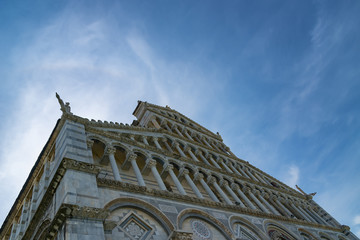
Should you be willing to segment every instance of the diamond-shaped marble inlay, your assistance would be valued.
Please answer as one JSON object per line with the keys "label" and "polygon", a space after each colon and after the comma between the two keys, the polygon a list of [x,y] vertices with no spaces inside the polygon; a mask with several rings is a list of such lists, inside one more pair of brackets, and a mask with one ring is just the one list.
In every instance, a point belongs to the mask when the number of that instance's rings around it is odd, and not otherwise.
{"label": "diamond-shaped marble inlay", "polygon": [[124,231],[127,235],[134,239],[138,240],[142,240],[147,238],[152,231],[152,228],[142,220],[134,214],[130,214],[120,225],[120,226]]}

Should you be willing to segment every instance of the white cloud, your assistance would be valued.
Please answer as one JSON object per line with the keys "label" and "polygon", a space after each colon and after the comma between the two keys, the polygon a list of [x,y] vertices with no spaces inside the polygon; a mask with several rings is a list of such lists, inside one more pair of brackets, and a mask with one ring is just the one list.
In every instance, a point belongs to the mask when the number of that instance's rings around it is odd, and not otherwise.
{"label": "white cloud", "polygon": [[360,223],[360,215],[358,215],[354,217],[354,223],[355,225],[359,225]]}
{"label": "white cloud", "polygon": [[[38,30],[37,35],[25,45],[17,46],[13,56],[14,68],[9,70],[14,81],[20,86],[16,103],[11,103],[13,111],[8,114],[7,124],[3,126],[3,137],[0,143],[0,183],[5,181],[10,183],[0,185],[0,223],[4,219],[51,132],[61,114],[55,95],[55,91],[59,93],[63,100],[71,102],[72,112],[83,117],[129,123],[134,119],[131,114],[139,99],[162,105],[168,105],[180,111],[193,117],[207,101],[202,94],[206,91],[209,97],[220,88],[213,84],[211,74],[199,71],[193,63],[168,61],[157,55],[148,42],[137,30],[128,29],[128,25],[113,24],[109,19],[92,19],[82,16],[75,10],[67,10],[65,14],[54,20],[50,25]],[[139,65],[139,58],[144,64]]]}
{"label": "white cloud", "polygon": [[299,179],[300,171],[298,167],[294,165],[289,167],[286,177],[284,181],[287,185],[294,188],[297,183],[298,183]]}

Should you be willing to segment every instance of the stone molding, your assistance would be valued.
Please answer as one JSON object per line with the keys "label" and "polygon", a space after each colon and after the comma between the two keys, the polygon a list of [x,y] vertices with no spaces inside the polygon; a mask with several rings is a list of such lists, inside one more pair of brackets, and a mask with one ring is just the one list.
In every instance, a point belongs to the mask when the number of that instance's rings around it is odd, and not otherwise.
{"label": "stone molding", "polygon": [[[234,236],[231,230],[228,229],[223,223],[213,216],[202,210],[192,208],[188,208],[183,210],[178,214],[177,219],[177,228],[180,229],[182,223],[181,220],[184,220],[194,215],[198,217],[198,215],[203,216],[206,220],[215,224],[226,234],[231,238],[234,239]],[[182,219],[183,217],[187,217],[183,219]]]}
{"label": "stone molding", "polygon": [[30,239],[34,232],[37,226],[41,219],[45,214],[52,201],[53,196],[57,188],[67,169],[71,169],[73,170],[85,172],[97,175],[100,171],[101,168],[95,165],[74,160],[68,158],[64,158],[61,162],[43,197],[38,205],[39,206],[36,211],[33,217],[30,221],[28,228],[27,228],[23,239]]}
{"label": "stone molding", "polygon": [[170,237],[169,239],[174,240],[192,240],[193,234],[194,233],[186,232],[178,231],[174,231]]}
{"label": "stone molding", "polygon": [[310,222],[304,220],[288,218],[288,217],[271,214],[258,211],[247,208],[243,208],[239,206],[235,205],[230,205],[223,203],[216,202],[189,196],[187,195],[183,195],[162,190],[152,189],[144,186],[140,186],[133,184],[112,180],[111,179],[97,178],[97,183],[99,187],[108,188],[137,194],[144,194],[148,196],[152,196],[161,198],[165,199],[176,200],[176,201],[190,203],[207,207],[214,209],[223,210],[242,214],[246,214],[267,219],[271,219],[305,226],[309,226],[338,232],[341,232],[341,229],[333,227]]}
{"label": "stone molding", "polygon": [[41,240],[51,240],[55,238],[57,234],[58,230],[59,230],[66,220],[68,218],[92,219],[97,220],[104,221],[107,216],[109,215],[109,211],[105,210],[106,209],[87,207],[82,207],[77,205],[67,204],[62,204],[59,209],[51,223],[47,231],[47,232]]}
{"label": "stone molding", "polygon": [[[179,135],[168,131],[164,129],[157,129],[141,127],[136,126],[132,126],[128,124],[119,123],[115,122],[116,123],[106,121],[96,120],[92,119],[91,122],[88,118],[83,118],[79,116],[71,114],[63,114],[62,118],[66,118],[75,122],[78,122],[84,125],[87,131],[91,129],[97,130],[98,127],[114,128],[121,129],[130,130],[138,132],[151,132],[169,135],[175,138],[182,139],[183,141],[192,143],[198,147],[199,143],[187,138],[183,137]],[[306,197],[285,185],[280,181],[275,178],[252,165],[250,163],[235,156],[231,156],[224,154],[226,153],[221,152],[214,148],[209,147],[204,144],[201,144],[201,148],[204,148],[208,150],[222,155],[251,167],[251,168],[256,170],[261,174],[271,179],[275,180],[278,184],[283,186],[286,190],[292,193],[292,195],[296,194],[306,198]],[[128,139],[133,143],[138,141]],[[188,117],[181,115],[183,114],[177,113],[186,118]],[[214,134],[216,138],[219,136]],[[265,184],[264,184],[264,186],[270,186]],[[156,110],[156,114],[160,114],[157,112]],[[155,107],[160,107],[159,105]],[[220,135],[219,137],[222,141]],[[212,132],[209,133],[213,134]]]}
{"label": "stone molding", "polygon": [[[166,150],[161,150],[155,147],[148,145],[143,144],[140,142],[134,141],[130,139],[123,136],[105,131],[102,131],[98,129],[93,128],[89,128],[87,131],[104,136],[110,139],[124,143],[140,148],[144,148],[149,151],[155,152],[155,153],[164,155],[167,157],[179,160],[179,161],[193,165],[196,167],[201,167],[209,170],[213,172],[219,172],[224,175],[233,177],[233,178],[248,182],[253,184],[287,194],[299,198],[306,199],[305,196],[299,193],[291,191],[288,189],[278,188],[271,185],[262,183],[263,182],[254,181],[253,179],[244,177],[236,174],[237,173],[229,173],[224,169],[220,169],[213,166],[210,166],[202,162],[197,162],[190,158],[181,157],[170,152]],[[157,130],[161,133],[162,130]],[[248,162],[244,164],[249,164]]]}

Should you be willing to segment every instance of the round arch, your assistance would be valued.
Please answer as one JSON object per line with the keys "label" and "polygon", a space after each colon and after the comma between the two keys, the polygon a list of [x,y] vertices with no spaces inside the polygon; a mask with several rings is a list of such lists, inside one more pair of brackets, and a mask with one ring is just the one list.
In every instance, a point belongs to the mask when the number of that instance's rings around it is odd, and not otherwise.
{"label": "round arch", "polygon": [[266,230],[266,232],[271,239],[293,240],[295,240],[297,239],[296,234],[295,234],[286,228],[286,227],[279,223],[272,220],[265,220],[264,222],[264,226]]}
{"label": "round arch", "polygon": [[[237,216],[231,216],[229,219],[229,225],[230,225],[232,230],[234,231],[233,226],[233,225],[238,224],[239,224],[244,226],[251,231],[260,239],[268,239],[268,238],[264,232],[262,231],[257,227],[249,221],[247,219]],[[236,236],[235,232],[234,233]]]}
{"label": "round arch", "polygon": [[104,209],[108,210],[110,213],[120,208],[124,208],[128,207],[137,209],[142,211],[149,215],[157,221],[164,227],[167,232],[168,236],[169,235],[176,229],[172,223],[165,214],[158,209],[158,208],[147,202],[136,198],[126,197],[121,197],[123,198],[118,198],[111,201],[106,204],[105,203]]}
{"label": "round arch", "polygon": [[176,226],[178,227],[176,228],[182,230],[182,226],[185,220],[189,218],[197,218],[202,220],[213,226],[217,230],[227,239],[230,240],[235,239],[235,237],[233,233],[221,222],[217,219],[211,215],[201,210],[195,209],[184,209],[178,214]]}
{"label": "round arch", "polygon": [[320,239],[332,240],[334,238],[331,237],[327,234],[323,232],[319,232]]}
{"label": "round arch", "polygon": [[313,240],[318,240],[318,238],[313,235],[313,234],[306,230],[302,228],[299,228],[298,230],[301,236],[309,237],[307,238]]}
{"label": "round arch", "polygon": [[104,137],[100,136],[99,135],[90,133],[91,134],[87,134],[86,138],[92,140],[97,140],[101,142],[105,145],[107,145],[109,142],[109,140]]}

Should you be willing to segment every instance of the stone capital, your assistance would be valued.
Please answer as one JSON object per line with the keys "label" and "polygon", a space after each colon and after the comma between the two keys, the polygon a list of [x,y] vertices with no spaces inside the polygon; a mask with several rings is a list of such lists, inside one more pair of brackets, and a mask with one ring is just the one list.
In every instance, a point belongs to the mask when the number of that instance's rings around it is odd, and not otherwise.
{"label": "stone capital", "polygon": [[153,141],[156,142],[158,141],[158,137],[152,137]]}
{"label": "stone capital", "polygon": [[215,177],[211,176],[210,175],[207,179],[207,183],[210,184],[214,184],[216,181]]}
{"label": "stone capital", "polygon": [[198,172],[196,174],[195,172],[194,178],[195,180],[199,180],[199,181],[204,178],[204,175],[202,173]]}
{"label": "stone capital", "polygon": [[130,161],[131,161],[135,160],[136,162],[137,155],[133,153],[131,154],[129,154],[128,159]]}
{"label": "stone capital", "polygon": [[166,171],[173,171],[174,166],[172,164],[168,163],[167,163],[164,169]]}
{"label": "stone capital", "polygon": [[189,170],[183,167],[181,168],[180,168],[179,172],[179,176],[185,175],[184,176],[189,174]]}
{"label": "stone capital", "polygon": [[172,145],[174,147],[179,147],[179,143],[175,141],[174,141]]}
{"label": "stone capital", "polygon": [[252,191],[255,196],[259,196],[260,195],[260,191],[256,189],[253,189]]}
{"label": "stone capital", "polygon": [[116,148],[111,146],[112,147],[108,147],[106,150],[106,153],[110,155],[114,155],[116,151]]}
{"label": "stone capital", "polygon": [[238,188],[240,188],[238,184],[232,183],[231,185],[231,189],[236,191],[240,189]]}
{"label": "stone capital", "polygon": [[262,196],[266,199],[269,199],[270,197],[270,195],[268,193],[264,192],[262,192]]}
{"label": "stone capital", "polygon": [[223,187],[229,186],[229,185],[228,181],[227,181],[223,179],[221,179],[219,183],[220,183],[220,186],[225,186]]}
{"label": "stone capital", "polygon": [[148,165],[151,169],[151,167],[156,167],[157,163],[157,161],[153,159],[151,159],[148,161]]}

